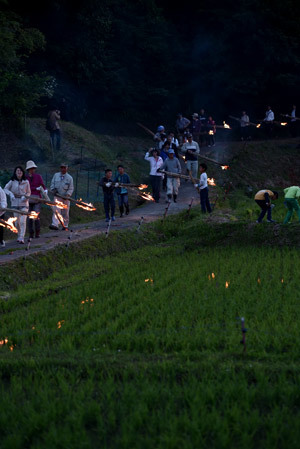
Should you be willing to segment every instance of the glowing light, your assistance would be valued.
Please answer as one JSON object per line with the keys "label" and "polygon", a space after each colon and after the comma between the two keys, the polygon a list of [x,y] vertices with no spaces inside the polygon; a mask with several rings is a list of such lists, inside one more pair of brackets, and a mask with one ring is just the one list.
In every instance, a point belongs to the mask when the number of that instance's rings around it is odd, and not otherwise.
{"label": "glowing light", "polygon": [[143,190],[149,187],[147,186],[149,185],[144,184],[141,184],[138,188],[139,190]]}
{"label": "glowing light", "polygon": [[226,129],[231,129],[229,125],[225,123],[227,122],[223,121],[223,127]]}
{"label": "glowing light", "polygon": [[36,219],[34,220],[38,219],[39,213],[38,213],[34,211],[33,211],[27,216],[31,219]]}
{"label": "glowing light", "polygon": [[284,283],[284,279],[282,277],[281,282],[282,283]]}
{"label": "glowing light", "polygon": [[257,124],[256,127],[256,128],[260,128],[261,126],[261,124]]}
{"label": "glowing light", "polygon": [[93,205],[92,203],[87,203],[83,202],[81,198],[78,200],[76,200],[80,202],[81,203],[76,203],[76,206],[85,210],[92,211],[96,210],[96,209]]}
{"label": "glowing light", "polygon": [[213,178],[207,178],[207,180],[208,184],[212,186],[216,186],[215,179]]}
{"label": "glowing light", "polygon": [[212,279],[215,279],[215,275],[216,274],[212,273],[211,274]]}
{"label": "glowing light", "polygon": [[60,201],[56,198],[55,199],[55,206],[60,209],[67,209],[68,207],[67,205]]}
{"label": "glowing light", "polygon": [[285,126],[289,123],[285,122],[281,122],[281,124],[280,122],[281,126]]}
{"label": "glowing light", "polygon": [[65,320],[60,320],[62,321],[58,321],[57,325],[57,329],[60,329],[65,322]]}
{"label": "glowing light", "polygon": [[152,278],[147,278],[149,279],[145,279],[145,283],[148,283],[153,284],[153,282],[154,282]]}
{"label": "glowing light", "polygon": [[155,201],[153,197],[152,197],[150,193],[143,193],[145,192],[141,193],[140,192],[139,196],[144,199],[148,201]]}
{"label": "glowing light", "polygon": [[258,284],[261,284],[261,281],[259,277],[257,280]]}
{"label": "glowing light", "polygon": [[214,131],[212,130],[210,130],[208,134],[210,135],[214,135]]}
{"label": "glowing light", "polygon": [[226,170],[230,168],[229,165],[223,165],[221,166],[222,170]]}
{"label": "glowing light", "polygon": [[18,233],[18,229],[14,226],[14,223],[17,219],[17,217],[11,217],[7,220],[3,220],[3,222],[0,222],[0,226],[4,227],[15,233]]}
{"label": "glowing light", "polygon": [[0,346],[3,346],[8,343],[8,339],[7,338],[3,338],[5,339],[0,340]]}
{"label": "glowing light", "polygon": [[228,288],[230,284],[230,281],[226,281],[225,284],[225,288]]}

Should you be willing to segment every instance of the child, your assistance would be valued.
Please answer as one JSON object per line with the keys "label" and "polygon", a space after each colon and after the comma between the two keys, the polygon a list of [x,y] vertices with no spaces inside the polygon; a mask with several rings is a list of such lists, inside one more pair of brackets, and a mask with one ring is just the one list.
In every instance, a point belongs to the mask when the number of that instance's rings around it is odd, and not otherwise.
{"label": "child", "polygon": [[205,163],[201,163],[199,167],[201,175],[200,176],[200,180],[199,184],[194,185],[197,189],[199,186],[200,190],[200,195],[201,209],[202,213],[206,213],[206,211],[210,213],[212,212],[211,206],[209,201],[208,194],[207,173],[206,175],[207,166]]}

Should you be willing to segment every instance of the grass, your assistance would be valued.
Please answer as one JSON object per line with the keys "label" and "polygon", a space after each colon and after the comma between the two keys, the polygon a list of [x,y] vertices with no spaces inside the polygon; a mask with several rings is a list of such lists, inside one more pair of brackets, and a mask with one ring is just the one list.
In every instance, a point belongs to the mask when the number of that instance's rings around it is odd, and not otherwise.
{"label": "grass", "polygon": [[[214,447],[219,448],[297,448],[299,438],[299,333],[299,240],[296,225],[276,227],[264,225],[256,226],[246,221],[212,225],[204,220],[196,207],[188,220],[184,213],[144,228],[144,232],[138,236],[135,232],[112,233],[108,239],[94,238],[73,246],[72,250],[64,248],[13,264],[14,275],[9,278],[9,267],[3,267],[0,282],[7,289],[0,302],[1,324],[1,339],[9,339],[0,349],[1,395],[0,422],[1,448],[45,447],[166,448]],[[240,316],[245,316],[247,353],[242,353]]]}

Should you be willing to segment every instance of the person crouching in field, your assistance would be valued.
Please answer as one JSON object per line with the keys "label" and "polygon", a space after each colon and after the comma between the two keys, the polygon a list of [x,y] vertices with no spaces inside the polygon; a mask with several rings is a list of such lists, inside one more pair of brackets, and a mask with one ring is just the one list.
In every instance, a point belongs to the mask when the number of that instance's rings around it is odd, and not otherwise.
{"label": "person crouching in field", "polygon": [[[9,196],[11,200],[11,207],[17,209],[23,212],[28,212],[29,204],[28,198],[31,194],[29,182],[26,178],[24,169],[20,166],[17,166],[15,169],[10,181],[6,184],[4,189],[5,193]],[[13,215],[17,218],[15,225],[18,230],[18,237],[17,242],[24,245],[24,238],[26,230],[26,215],[16,214]]]}
{"label": "person crouching in field", "polygon": [[126,174],[124,168],[121,164],[116,168],[118,169],[118,173],[114,180],[118,201],[120,214],[120,218],[123,217],[124,211],[124,207],[125,205],[126,215],[130,214],[129,213],[128,191],[124,186],[120,187],[118,183],[125,184],[130,184],[130,179],[127,173]]}
{"label": "person crouching in field", "polygon": [[100,182],[100,186],[102,186],[104,197],[104,209],[106,217],[106,222],[110,222],[110,211],[111,213],[111,220],[115,222],[115,208],[114,189],[115,187],[112,182],[112,170],[110,169],[106,169],[105,172],[105,177],[102,178]]}
{"label": "person crouching in field", "polygon": [[208,195],[208,189],[207,176],[206,169],[207,171],[207,166],[205,163],[201,163],[199,167],[201,175],[200,176],[200,180],[199,184],[194,184],[195,187],[200,189],[200,195],[201,209],[202,213],[206,213],[207,212],[211,213],[212,211]]}
{"label": "person crouching in field", "polygon": [[267,222],[271,223],[275,223],[275,222],[272,218],[272,207],[274,207],[275,206],[271,204],[271,200],[275,200],[278,199],[278,192],[265,189],[257,192],[254,199],[261,209],[261,212],[256,222],[261,223],[266,213],[267,213]]}
{"label": "person crouching in field", "polygon": [[300,187],[298,186],[291,186],[291,187],[284,189],[285,199],[285,203],[288,209],[288,211],[283,223],[286,224],[288,223],[292,216],[294,211],[295,210],[298,216],[299,221],[300,223],[300,208],[297,199],[299,199],[300,197]]}
{"label": "person crouching in field", "polygon": [[[7,208],[7,200],[6,195],[3,189],[0,186],[0,218],[4,220],[5,220],[5,211],[3,211],[3,209]],[[3,240],[4,232],[4,227],[2,226],[0,226],[0,245],[1,247],[5,247],[5,241]]]}
{"label": "person crouching in field", "polygon": [[[168,154],[168,159],[166,159],[162,165],[159,170],[165,170],[168,172],[176,174],[181,174],[181,168],[179,160],[175,157],[175,152],[173,149],[169,149]],[[177,201],[178,191],[180,184],[180,178],[179,178],[168,176],[167,181],[167,191],[168,203],[172,198],[172,193],[175,204]]]}

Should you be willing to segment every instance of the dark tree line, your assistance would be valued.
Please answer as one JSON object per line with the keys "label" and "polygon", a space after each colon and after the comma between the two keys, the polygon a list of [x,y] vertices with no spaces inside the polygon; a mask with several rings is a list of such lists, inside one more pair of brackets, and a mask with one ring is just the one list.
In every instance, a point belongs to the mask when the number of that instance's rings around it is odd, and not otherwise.
{"label": "dark tree line", "polygon": [[203,107],[219,115],[247,110],[259,118],[267,104],[285,109],[298,100],[300,76],[300,37],[299,32],[300,4],[294,0],[255,0],[199,2],[195,6],[187,4],[173,5],[166,1],[144,0],[87,0],[78,3],[68,0],[37,3],[31,0],[22,3],[15,1],[6,2],[2,0],[0,18],[0,107],[2,117],[9,114],[20,115],[31,110],[39,104],[49,104],[49,98],[54,92],[54,101],[65,97],[70,104],[75,119],[85,116],[138,117],[173,117],[178,110],[191,113]]}

